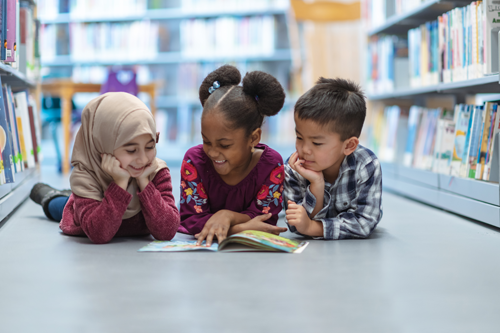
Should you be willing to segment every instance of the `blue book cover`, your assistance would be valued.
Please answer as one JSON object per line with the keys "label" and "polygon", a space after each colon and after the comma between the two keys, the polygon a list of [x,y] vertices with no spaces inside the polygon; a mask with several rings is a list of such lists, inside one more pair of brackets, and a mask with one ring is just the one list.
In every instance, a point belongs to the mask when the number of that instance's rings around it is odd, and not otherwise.
{"label": "blue book cover", "polygon": [[467,133],[465,139],[464,148],[461,160],[460,173],[459,172],[460,177],[466,177],[467,167],[469,157],[471,142],[471,138],[474,126],[477,119],[477,113],[483,111],[472,105],[466,106],[471,110],[468,125]]}
{"label": "blue book cover", "polygon": [[[7,122],[7,116],[6,109],[3,97],[1,95],[0,98],[0,141],[2,145],[1,148],[0,146],[3,162],[4,171],[6,183],[15,183],[15,169],[13,155],[13,138]],[[0,87],[1,85],[1,77],[0,79]]]}
{"label": "blue book cover", "polygon": [[0,59],[5,61],[6,57],[7,37],[7,2],[8,1],[5,0],[1,1],[1,27],[0,36],[1,46]]}
{"label": "blue book cover", "polygon": [[16,173],[23,171],[21,148],[20,150],[19,138],[17,132],[17,121],[10,102],[6,86],[2,86],[2,95],[6,113],[7,113],[7,120],[10,133],[13,140],[13,146],[14,148],[13,153],[13,157],[15,168]]}

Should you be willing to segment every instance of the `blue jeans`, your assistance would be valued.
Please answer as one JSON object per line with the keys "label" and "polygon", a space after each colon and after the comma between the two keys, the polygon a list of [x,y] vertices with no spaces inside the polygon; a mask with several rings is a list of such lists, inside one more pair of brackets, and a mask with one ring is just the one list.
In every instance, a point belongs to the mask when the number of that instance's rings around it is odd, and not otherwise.
{"label": "blue jeans", "polygon": [[61,221],[64,208],[66,204],[69,199],[69,197],[56,197],[49,202],[48,209],[50,214],[55,221]]}

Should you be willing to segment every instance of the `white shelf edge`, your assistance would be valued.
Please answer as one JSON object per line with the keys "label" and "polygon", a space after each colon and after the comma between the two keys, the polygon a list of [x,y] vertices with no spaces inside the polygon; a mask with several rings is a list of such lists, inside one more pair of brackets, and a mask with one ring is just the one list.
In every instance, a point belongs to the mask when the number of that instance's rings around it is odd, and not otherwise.
{"label": "white shelf edge", "polygon": [[474,79],[454,82],[448,83],[441,83],[437,85],[428,86],[401,90],[396,90],[392,92],[385,93],[379,94],[367,95],[368,100],[379,100],[395,98],[413,97],[419,95],[434,93],[445,93],[450,92],[457,89],[466,89],[470,87],[479,86],[496,83],[498,84],[498,92],[500,92],[500,87],[499,80],[500,78],[498,74],[494,74],[492,75],[488,75],[481,78]]}
{"label": "white shelf edge", "polygon": [[[419,183],[414,180],[401,177],[397,173],[389,172],[384,172],[383,168],[383,188],[410,198],[430,205],[442,209],[485,223],[498,227],[500,227],[500,205],[488,203],[441,188],[434,188],[430,187],[425,183]],[[494,184],[478,181],[476,181],[478,186],[482,183],[482,186],[492,186],[498,189],[499,184]],[[387,169],[387,163],[382,163],[386,165],[385,169]],[[465,178],[464,181],[469,181]]]}
{"label": "white shelf edge", "polygon": [[287,49],[279,49],[268,55],[245,55],[223,56],[216,56],[202,57],[204,56],[190,57],[185,56],[180,52],[173,52],[161,53],[153,59],[119,60],[114,59],[104,60],[74,60],[69,56],[58,56],[50,61],[42,62],[42,67],[68,66],[81,65],[116,65],[120,64],[124,65],[129,64],[129,65],[144,64],[144,65],[151,64],[185,63],[196,62],[214,62],[234,60],[238,61],[289,61],[292,59],[291,50]]}
{"label": "white shelf edge", "polygon": [[66,23],[107,22],[113,22],[134,21],[146,19],[157,20],[179,19],[202,18],[225,16],[245,16],[268,15],[275,15],[286,14],[289,9],[288,7],[272,6],[267,8],[262,8],[239,10],[215,11],[189,11],[181,9],[149,9],[143,14],[118,17],[109,16],[95,17],[73,17],[68,13],[59,14],[53,18],[40,18],[41,24],[62,24]]}
{"label": "white shelf edge", "polygon": [[0,232],[2,231],[2,227],[5,225],[4,220],[7,217],[21,204],[28,198],[33,185],[39,181],[40,172],[36,169],[30,169],[25,171],[25,175],[23,179],[13,184],[5,184],[1,186],[5,186],[10,185],[11,191],[5,195],[0,199]]}
{"label": "white shelf edge", "polygon": [[[406,20],[412,19],[416,15],[423,12],[437,4],[448,3],[455,3],[459,2],[462,3],[467,4],[472,2],[472,0],[429,0],[407,12],[387,18],[385,22],[381,25],[377,27],[372,28],[367,31],[367,36],[372,36],[383,32],[391,27],[396,25]],[[409,29],[416,27],[421,24],[409,25]]]}

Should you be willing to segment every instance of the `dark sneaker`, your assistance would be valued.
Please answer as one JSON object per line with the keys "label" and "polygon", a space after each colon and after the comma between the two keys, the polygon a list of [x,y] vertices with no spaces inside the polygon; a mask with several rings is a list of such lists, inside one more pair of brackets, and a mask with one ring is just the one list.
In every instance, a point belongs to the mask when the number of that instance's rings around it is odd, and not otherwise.
{"label": "dark sneaker", "polygon": [[30,199],[34,201],[36,203],[41,205],[42,200],[44,196],[48,193],[52,191],[56,191],[58,190],[44,183],[38,183],[33,186],[33,187],[30,194]]}

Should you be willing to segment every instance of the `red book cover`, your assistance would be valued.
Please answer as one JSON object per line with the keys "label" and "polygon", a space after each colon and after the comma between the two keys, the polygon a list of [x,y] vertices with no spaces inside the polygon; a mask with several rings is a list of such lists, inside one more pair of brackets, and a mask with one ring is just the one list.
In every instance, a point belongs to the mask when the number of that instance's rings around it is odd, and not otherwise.
{"label": "red book cover", "polygon": [[32,140],[35,163],[38,163],[38,150],[36,134],[35,123],[33,108],[32,106],[28,106],[28,111],[30,126]]}

